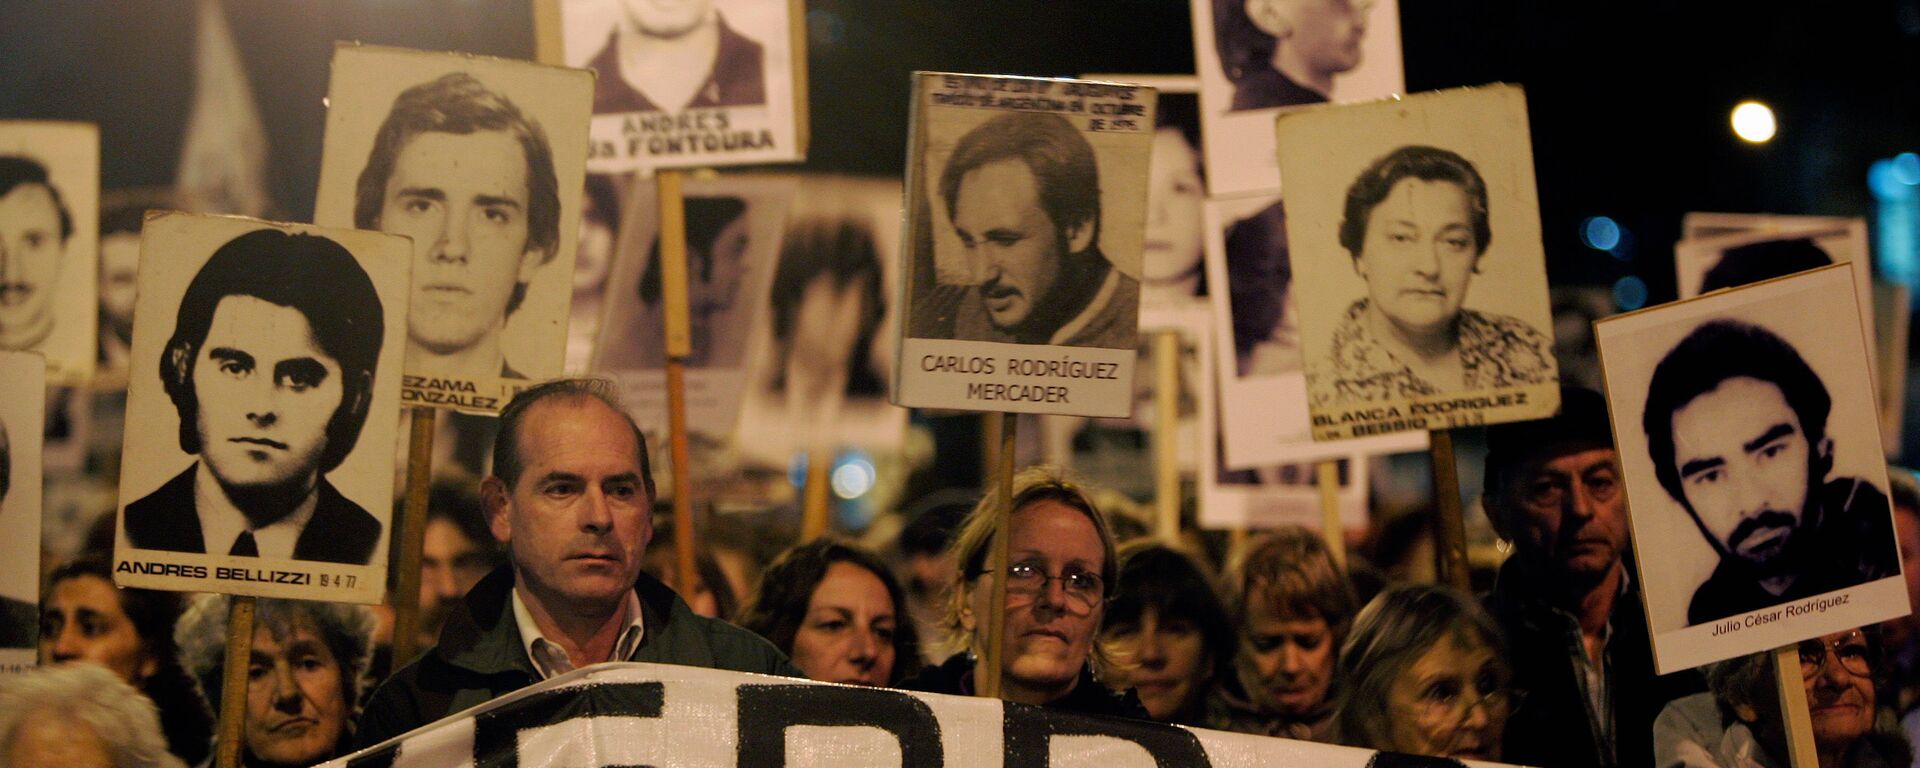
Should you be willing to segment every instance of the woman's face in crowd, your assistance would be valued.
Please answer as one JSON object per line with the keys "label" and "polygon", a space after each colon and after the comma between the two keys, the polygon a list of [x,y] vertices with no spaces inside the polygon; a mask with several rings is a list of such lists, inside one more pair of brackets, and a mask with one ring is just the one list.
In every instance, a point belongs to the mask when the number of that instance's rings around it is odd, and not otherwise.
{"label": "woman's face in crowd", "polygon": [[1203,690],[1208,680],[1211,665],[1207,655],[1204,635],[1199,625],[1187,617],[1171,613],[1163,614],[1154,606],[1144,607],[1135,622],[1109,624],[1104,634],[1105,640],[1118,651],[1130,657],[1135,666],[1116,669],[1103,681],[1118,691],[1133,686],[1152,718],[1165,721],[1174,717],[1190,699]]}
{"label": "woman's face in crowd", "polygon": [[1422,336],[1446,331],[1462,307],[1480,250],[1473,231],[1466,189],[1450,181],[1429,181],[1408,177],[1393,184],[1385,198],[1370,211],[1361,252],[1354,257],[1355,270],[1365,280],[1372,307],[1406,335]]}
{"label": "woman's face in crowd", "polygon": [[266,761],[283,765],[306,765],[332,758],[346,727],[349,711],[340,663],[318,633],[303,622],[297,622],[289,635],[277,638],[267,626],[256,629],[248,666],[246,741],[249,752]]}
{"label": "woman's face in crowd", "polygon": [[62,664],[79,661],[92,663],[106,668],[136,687],[157,669],[158,662],[147,653],[131,620],[123,610],[118,590],[105,579],[92,575],[82,575],[62,580],[54,585],[42,610],[39,653],[41,664]]}
{"label": "woman's face in crowd", "polygon": [[1149,280],[1181,277],[1200,268],[1203,244],[1202,203],[1205,198],[1204,182],[1199,171],[1199,153],[1177,128],[1165,127],[1155,131],[1149,165],[1148,209],[1143,267],[1145,275]]}
{"label": "woman's face in crowd", "polygon": [[859,565],[843,561],[830,564],[824,577],[814,590],[801,624],[794,637],[791,653],[793,661],[810,679],[882,687],[889,682],[895,661],[896,616],[891,596],[880,578]]}
{"label": "woman's face in crowd", "polygon": [[[1017,577],[1009,580],[1002,648],[1003,680],[1008,686],[1063,695],[1069,691],[1088,660],[1104,610],[1104,596],[1099,586],[1105,562],[1104,549],[1096,529],[1085,513],[1060,502],[1048,499],[1029,503],[1012,514],[1009,544],[1009,571],[1041,575],[1036,587]],[[975,581],[970,596],[969,620],[976,635],[985,635],[985,618],[992,599],[992,580],[1001,574],[985,574]],[[1086,589],[1090,577],[1093,589]]]}
{"label": "woman's face in crowd", "polygon": [[1824,745],[1849,745],[1866,735],[1872,725],[1876,703],[1870,660],[1872,653],[1865,637],[1857,630],[1847,630],[1800,643],[1801,666],[1815,740]]}
{"label": "woman's face in crowd", "polygon": [[1391,742],[1383,748],[1413,754],[1487,760],[1498,760],[1504,727],[1509,711],[1508,691],[1509,673],[1504,663],[1485,645],[1471,642],[1463,644],[1449,634],[1422,653],[1390,686],[1387,692],[1387,717]]}
{"label": "woman's face in crowd", "polygon": [[1249,592],[1236,666],[1243,687],[1254,704],[1264,711],[1290,716],[1308,715],[1323,705],[1327,700],[1336,660],[1336,642],[1328,622],[1318,614],[1306,615],[1285,611],[1280,606],[1281,601],[1267,589],[1259,588]]}

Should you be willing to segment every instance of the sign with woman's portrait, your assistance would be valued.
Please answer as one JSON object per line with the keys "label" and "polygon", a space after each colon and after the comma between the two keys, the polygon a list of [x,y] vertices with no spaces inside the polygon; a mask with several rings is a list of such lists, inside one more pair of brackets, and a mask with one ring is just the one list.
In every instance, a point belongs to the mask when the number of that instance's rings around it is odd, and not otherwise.
{"label": "sign with woman's portrait", "polygon": [[1418,95],[1399,100],[1284,114],[1276,122],[1280,164],[1288,180],[1283,193],[1313,439],[1325,440],[1536,419],[1552,415],[1558,408],[1558,373],[1552,345],[1552,319],[1524,94],[1518,86],[1499,85]]}
{"label": "sign with woman's portrait", "polygon": [[121,586],[375,604],[385,593],[394,480],[393,460],[406,336],[412,246],[405,238],[381,233],[227,217],[154,212],[143,227],[119,500],[115,582]]}

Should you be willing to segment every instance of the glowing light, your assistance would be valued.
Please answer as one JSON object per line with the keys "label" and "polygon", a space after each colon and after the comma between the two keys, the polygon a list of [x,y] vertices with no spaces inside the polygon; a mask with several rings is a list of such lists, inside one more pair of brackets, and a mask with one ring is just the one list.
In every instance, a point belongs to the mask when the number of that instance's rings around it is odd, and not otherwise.
{"label": "glowing light", "polygon": [[831,475],[831,485],[834,492],[839,498],[851,500],[860,497],[872,489],[876,475],[873,465],[864,458],[851,458],[842,463],[834,469]]}
{"label": "glowing light", "polygon": [[1920,156],[1908,151],[1893,158],[1892,167],[1896,180],[1905,185],[1910,186],[1920,185]]}
{"label": "glowing light", "polygon": [[1586,219],[1583,223],[1581,232],[1584,243],[1590,248],[1603,251],[1611,251],[1620,244],[1621,230],[1617,222],[1606,216],[1594,216]]}
{"label": "glowing light", "polygon": [[1635,275],[1630,275],[1617,280],[1612,287],[1612,293],[1615,303],[1620,309],[1628,311],[1634,310],[1644,307],[1648,299],[1648,289],[1645,281]]}
{"label": "glowing light", "polygon": [[1756,101],[1745,101],[1736,106],[1731,115],[1732,128],[1737,136],[1746,142],[1758,144],[1767,142],[1776,135],[1777,125],[1774,113],[1767,105]]}

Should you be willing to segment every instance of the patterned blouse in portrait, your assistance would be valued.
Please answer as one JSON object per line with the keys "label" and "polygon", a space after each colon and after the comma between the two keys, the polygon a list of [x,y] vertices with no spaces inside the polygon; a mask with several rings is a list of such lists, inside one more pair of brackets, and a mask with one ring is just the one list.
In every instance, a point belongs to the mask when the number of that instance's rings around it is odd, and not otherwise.
{"label": "patterned blouse in portrait", "polygon": [[[1332,337],[1326,368],[1309,373],[1314,406],[1356,402],[1387,401],[1442,394],[1446,391],[1419,377],[1387,349],[1368,329],[1362,319],[1368,307],[1367,298],[1354,302]],[[1555,380],[1556,372],[1549,338],[1517,318],[1462,309],[1457,320],[1457,348],[1464,374],[1463,392],[1516,385],[1546,383]],[[1330,372],[1335,376],[1330,382],[1325,378]]]}

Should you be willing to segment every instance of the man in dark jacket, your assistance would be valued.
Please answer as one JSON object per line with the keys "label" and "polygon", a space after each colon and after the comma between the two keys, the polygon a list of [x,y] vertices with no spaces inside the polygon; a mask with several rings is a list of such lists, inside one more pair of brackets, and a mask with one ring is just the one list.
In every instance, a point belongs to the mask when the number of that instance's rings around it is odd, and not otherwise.
{"label": "man in dark jacket", "polygon": [[1628,524],[1625,495],[1604,401],[1588,389],[1563,388],[1561,413],[1552,419],[1501,425],[1489,429],[1484,504],[1494,528],[1515,546],[1485,603],[1506,632],[1516,688],[1527,696],[1506,724],[1503,759],[1520,764],[1551,766],[1635,766],[1652,764],[1651,724],[1667,700],[1705,687],[1692,671],[1656,678],[1644,611],[1627,563]]}
{"label": "man in dark jacket", "polygon": [[556,380],[520,392],[502,411],[493,472],[480,486],[492,533],[508,550],[509,562],[480,581],[447,619],[439,645],[380,685],[363,711],[356,736],[360,746],[370,746],[469,707],[588,664],[615,661],[670,663],[767,674],[802,676],[775,647],[751,632],[694,614],[672,590],[640,572],[651,530],[654,489],[642,434],[610,395],[610,385],[592,380]]}

